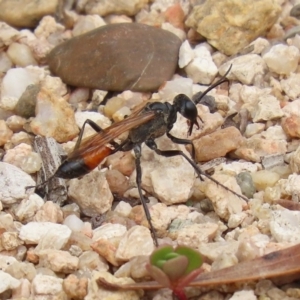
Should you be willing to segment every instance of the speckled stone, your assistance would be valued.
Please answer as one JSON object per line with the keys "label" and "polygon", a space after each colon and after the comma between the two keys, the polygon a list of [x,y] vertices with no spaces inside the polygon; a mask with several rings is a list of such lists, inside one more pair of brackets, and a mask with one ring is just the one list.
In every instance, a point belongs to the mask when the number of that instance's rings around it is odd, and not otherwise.
{"label": "speckled stone", "polygon": [[153,91],[157,90],[159,86],[172,77],[177,65],[179,49],[181,42],[175,35],[167,31],[142,24],[133,23],[131,24],[122,23],[103,26],[87,33],[71,39],[53,49],[49,54],[48,59],[50,70],[55,74],[61,77],[64,82],[70,85],[104,90],[117,91],[129,90],[138,91]]}
{"label": "speckled stone", "polygon": [[49,1],[45,0],[36,0],[38,1],[24,0],[21,1],[17,0],[5,0],[0,2],[0,20],[4,21],[13,26],[18,27],[32,27],[36,26],[41,18],[46,15],[54,13],[58,4],[58,0]]}
{"label": "speckled stone", "polygon": [[207,38],[208,42],[226,55],[232,55],[236,53],[258,37],[263,36],[266,32],[276,21],[281,11],[280,5],[271,0],[258,0],[254,2],[251,0],[238,1],[226,0],[207,0],[195,5],[186,22],[186,25],[194,29],[203,36]]}

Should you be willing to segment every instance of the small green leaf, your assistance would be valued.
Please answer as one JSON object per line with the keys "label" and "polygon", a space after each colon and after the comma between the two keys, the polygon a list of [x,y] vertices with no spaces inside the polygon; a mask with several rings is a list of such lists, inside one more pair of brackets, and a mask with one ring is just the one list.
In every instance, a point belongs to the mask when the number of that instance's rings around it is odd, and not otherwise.
{"label": "small green leaf", "polygon": [[154,251],[153,252],[150,257],[150,261],[151,265],[156,266],[160,268],[161,268],[161,263],[162,261],[166,261],[166,256],[171,253],[174,253],[173,247],[169,245],[165,245],[158,248]]}
{"label": "small green leaf", "polygon": [[[174,252],[170,253],[169,253],[165,255],[165,259],[167,260],[175,258],[179,256],[179,254]],[[172,251],[174,251],[173,249]]]}
{"label": "small green leaf", "polygon": [[203,263],[201,254],[197,251],[189,247],[185,246],[178,246],[174,251],[179,254],[184,256],[187,257],[189,263],[185,272],[184,275],[188,274],[196,269],[200,268],[202,264]]}
{"label": "small green leaf", "polygon": [[165,264],[166,260],[160,259],[162,260],[158,260],[155,262],[155,266],[161,269],[162,269],[163,265]]}
{"label": "small green leaf", "polygon": [[150,274],[155,280],[159,282],[165,286],[173,285],[173,284],[181,286],[181,285],[185,286],[185,283],[190,281],[189,280],[193,277],[194,273],[201,271],[199,268],[202,264],[202,258],[199,252],[190,248],[186,246],[179,246],[174,250],[171,245],[166,245],[158,248],[154,251],[150,257],[150,263],[147,267]]}

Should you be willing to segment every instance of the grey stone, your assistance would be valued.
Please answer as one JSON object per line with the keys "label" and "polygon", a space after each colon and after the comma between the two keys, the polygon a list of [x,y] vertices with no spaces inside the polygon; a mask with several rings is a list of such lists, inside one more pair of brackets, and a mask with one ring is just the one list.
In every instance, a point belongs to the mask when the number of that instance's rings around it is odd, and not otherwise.
{"label": "grey stone", "polygon": [[181,42],[175,35],[167,31],[142,24],[132,23],[128,24],[122,23],[103,26],[87,33],[71,39],[53,49],[49,54],[48,59],[50,70],[55,74],[61,77],[64,82],[70,85],[104,90],[117,91],[129,90],[138,91],[156,91],[160,85],[171,78],[175,70],[177,65],[179,49]]}
{"label": "grey stone", "polygon": [[237,182],[240,187],[243,194],[244,195],[248,198],[252,198],[254,194],[256,191],[256,189],[254,185],[253,180],[250,173],[248,172],[240,172],[236,177]]}
{"label": "grey stone", "polygon": [[35,117],[35,109],[37,98],[37,96],[40,90],[40,84],[32,84],[27,87],[18,101],[16,105],[14,110],[16,114],[25,118]]}

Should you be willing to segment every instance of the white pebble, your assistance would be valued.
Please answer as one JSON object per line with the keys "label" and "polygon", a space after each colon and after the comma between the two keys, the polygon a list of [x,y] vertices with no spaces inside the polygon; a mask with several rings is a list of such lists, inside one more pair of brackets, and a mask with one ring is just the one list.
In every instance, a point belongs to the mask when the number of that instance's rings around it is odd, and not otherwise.
{"label": "white pebble", "polygon": [[253,182],[255,186],[257,191],[261,191],[266,189],[267,187],[271,187],[275,185],[278,180],[280,179],[280,175],[275,172],[268,170],[260,170],[256,172],[254,172],[251,174]]}
{"label": "white pebble", "polygon": [[[290,174],[287,180],[282,181],[280,181],[285,183],[283,184],[282,184],[284,189],[284,193],[291,196],[294,195],[300,195],[300,175],[296,174]],[[298,152],[297,150],[296,152]]]}
{"label": "white pebble", "polygon": [[20,34],[19,31],[10,26],[6,23],[4,22],[0,22],[0,46],[3,47],[3,45],[7,46],[11,44],[13,41],[17,39]]}
{"label": "white pebble", "polygon": [[[105,116],[104,115],[97,112],[93,112],[87,111],[81,112],[79,111],[75,113],[75,120],[78,127],[81,128],[86,120],[89,119],[96,123],[103,129],[108,127],[111,125],[111,121]],[[90,127],[91,126],[86,126],[85,129],[84,133],[83,138],[85,138],[90,135],[95,134],[95,130]]]}
{"label": "white pebble", "polygon": [[174,34],[175,35],[182,41],[186,40],[186,35],[185,31],[172,25],[172,24],[168,22],[164,22],[163,24],[162,22],[161,28],[164,30],[166,30]]}
{"label": "white pebble", "polygon": [[83,226],[83,221],[79,219],[76,215],[71,215],[67,216],[63,223],[63,224],[67,226],[73,231],[81,231],[81,230]]}
{"label": "white pebble", "polygon": [[234,214],[230,215],[229,219],[228,220],[228,227],[231,228],[235,228],[239,226],[247,216],[248,215],[244,212],[240,212],[242,213]]}
{"label": "white pebble", "polygon": [[73,32],[72,30],[73,36],[77,36],[85,33],[99,27],[106,25],[105,21],[100,16],[95,14],[96,15],[93,15],[79,16],[78,20],[74,25]]}
{"label": "white pebble", "polygon": [[154,249],[154,246],[150,231],[146,227],[137,225],[128,230],[123,237],[120,242],[118,248],[116,252],[116,258],[118,259],[127,261],[132,258],[138,255],[150,255]]}
{"label": "white pebble", "polygon": [[93,230],[93,241],[98,241],[96,240],[103,239],[108,240],[114,238],[123,236],[126,232],[127,230],[125,226],[120,224],[115,224],[107,223]]}
{"label": "white pebble", "polygon": [[284,79],[280,81],[280,84],[284,92],[288,95],[290,99],[294,100],[298,98],[300,95],[300,85],[298,84],[300,80],[300,74],[297,73],[297,74],[292,73],[287,79]]}
{"label": "white pebble", "polygon": [[22,170],[15,166],[4,162],[0,162],[0,201],[5,205],[10,205],[17,202],[22,199],[26,198],[26,193],[25,186],[31,186],[35,185],[35,181],[31,177],[31,176],[24,172]]}
{"label": "white pebble", "polygon": [[272,219],[270,222],[270,230],[272,235],[276,240],[278,242],[285,242],[300,243],[300,211],[292,211],[285,209],[287,210],[275,211],[271,212]]}
{"label": "white pebble", "polygon": [[4,271],[11,265],[16,262],[17,262],[17,259],[15,257],[11,256],[4,255],[0,254],[0,268],[3,272]]}
{"label": "white pebble", "polygon": [[63,289],[62,285],[63,281],[63,279],[52,276],[47,275],[43,275],[37,274],[39,275],[36,275],[32,282],[32,291],[34,295],[41,295],[41,297],[46,297],[46,295],[49,295],[51,299],[52,297],[53,299],[54,295],[62,291]]}
{"label": "white pebble", "polygon": [[[36,253],[39,253],[39,251],[47,249],[54,249],[59,250],[63,248],[67,243],[70,237],[72,232],[67,226],[53,223],[52,224],[56,225],[60,225],[60,227],[55,226],[49,229],[46,233],[42,234],[40,238],[37,246],[35,249]],[[43,224],[47,222],[45,222],[38,222]]]}
{"label": "white pebble", "polygon": [[22,131],[17,133],[16,133],[12,136],[10,141],[13,146],[16,146],[22,143],[27,143],[25,144],[31,145],[32,140],[32,136],[27,133],[27,132]]}
{"label": "white pebble", "polygon": [[[82,212],[88,216],[92,216],[96,214],[102,214],[106,212],[111,209],[111,205],[113,200],[113,196],[110,189],[104,173],[98,170],[94,170],[80,179],[76,178],[69,181],[69,189],[68,194],[71,199],[80,207]],[[91,181],[93,183],[91,186]]]}
{"label": "white pebble", "polygon": [[294,115],[298,117],[300,117],[300,99],[289,102],[284,106],[282,110],[284,114],[286,117],[290,117],[290,116]]}
{"label": "white pebble", "polygon": [[2,293],[10,289],[14,289],[16,288],[20,285],[20,281],[16,279],[7,273],[6,273],[1,270],[0,271],[0,293]]}
{"label": "white pebble", "polygon": [[254,47],[253,51],[251,51],[251,53],[260,54],[268,47],[269,47],[270,43],[267,39],[259,37],[257,39],[253,41],[250,45]]}
{"label": "white pebble", "polygon": [[115,208],[114,211],[120,215],[121,216],[127,217],[130,213],[132,209],[131,205],[129,203],[122,201],[120,201]]}
{"label": "white pebble", "polygon": [[266,139],[282,140],[286,140],[288,139],[287,136],[282,128],[282,126],[280,125],[275,125],[270,127],[266,130],[261,133],[261,136]]}
{"label": "white pebble", "polygon": [[167,81],[163,87],[159,92],[160,99],[164,99],[164,101],[172,101],[176,95],[182,93],[186,95],[191,98],[193,94],[192,91],[193,82],[192,79],[179,76],[170,81]]}
{"label": "white pebble", "polygon": [[44,201],[41,197],[36,194],[29,195],[29,199],[23,199],[19,205],[14,209],[14,212],[16,216],[18,221],[23,221],[33,217],[38,210],[44,205]]}
{"label": "white pebble", "polygon": [[250,123],[252,124],[248,124],[245,131],[244,135],[248,138],[263,131],[265,128],[265,124],[263,123]]}
{"label": "white pebble", "polygon": [[57,224],[49,222],[31,222],[27,224],[22,226],[19,234],[19,238],[23,240],[25,243],[30,244],[38,244],[43,237],[47,235],[50,230],[52,231],[56,231],[57,236],[65,236],[67,237],[71,235],[71,230],[66,226],[65,225]]}
{"label": "white pebble", "polygon": [[41,168],[42,162],[40,155],[34,152],[32,152],[32,148],[29,144],[21,143],[14,148],[7,151],[3,159],[3,161],[14,165],[20,168],[24,171],[29,174],[35,173],[36,172]]}
{"label": "white pebble", "polygon": [[30,49],[27,45],[18,43],[15,42],[10,45],[7,51],[7,54],[11,60],[16,66],[25,67],[31,65],[37,65],[37,62],[33,56],[33,55]]}
{"label": "white pebble", "polygon": [[3,79],[1,86],[1,97],[0,106],[7,110],[13,110],[18,100],[29,84],[37,84],[41,78],[42,78],[44,74],[44,70],[40,68],[36,67],[27,67],[25,68],[15,68],[8,70]]}
{"label": "white pebble", "polygon": [[63,273],[66,274],[75,272],[78,268],[79,258],[71,255],[68,251],[59,250],[55,249],[45,249],[38,252],[39,258],[39,265],[42,267],[48,268],[55,272],[59,273]]}
{"label": "white pebble", "polygon": [[41,40],[47,39],[51,34],[55,34],[62,32],[65,28],[62,24],[58,23],[53,16],[45,15],[40,21],[37,27],[35,28],[34,33],[37,38]]}
{"label": "white pebble", "polygon": [[179,67],[182,68],[186,67],[192,60],[195,56],[195,54],[188,41],[189,40],[187,40],[182,43],[182,44],[179,51]]}
{"label": "white pebble", "polygon": [[260,97],[260,101],[259,101],[255,112],[254,113],[253,122],[266,121],[276,119],[282,117],[283,115],[282,108],[281,110],[280,104],[277,98],[271,95],[267,95],[264,97]]}
{"label": "white pebble", "polygon": [[195,53],[195,57],[185,68],[186,74],[187,72],[188,77],[192,79],[194,83],[209,84],[211,83],[217,74],[218,73],[218,69],[212,59],[211,55],[209,51],[205,46],[200,45],[195,48],[194,53]]}
{"label": "white pebble", "polygon": [[255,295],[253,290],[241,290],[243,291],[238,291],[234,293],[232,297],[229,298],[229,300],[257,300],[257,299],[256,295]]}
{"label": "white pebble", "polygon": [[0,74],[2,73],[6,73],[12,66],[12,62],[8,56],[5,52],[0,52]]}
{"label": "white pebble", "polygon": [[89,97],[89,89],[85,88],[76,88],[71,94],[69,99],[69,103],[75,105],[76,105],[81,102],[87,101]]}
{"label": "white pebble", "polygon": [[125,117],[130,115],[131,113],[131,109],[130,111],[129,107],[123,106],[125,107],[122,107],[114,113],[112,117],[114,121],[114,122],[118,122],[123,120]]}
{"label": "white pebble", "polygon": [[12,295],[12,299],[30,299],[31,293],[31,283],[28,279],[24,278],[25,279],[20,279],[20,284],[18,288],[14,289],[13,288]]}
{"label": "white pebble", "polygon": [[232,64],[231,72],[227,76],[227,78],[233,80],[237,80],[244,84],[248,85],[252,84],[257,76],[265,75],[264,74],[267,69],[267,66],[263,59],[259,55],[255,54],[246,54],[248,55],[239,56],[229,61],[222,65],[219,69],[219,73],[223,76]]}
{"label": "white pebble", "polygon": [[263,59],[266,63],[271,71],[276,73],[279,74],[287,75],[296,70],[298,66],[299,54],[299,49],[294,46],[289,46],[282,44],[277,44],[279,45],[274,45],[270,50],[263,55]]}

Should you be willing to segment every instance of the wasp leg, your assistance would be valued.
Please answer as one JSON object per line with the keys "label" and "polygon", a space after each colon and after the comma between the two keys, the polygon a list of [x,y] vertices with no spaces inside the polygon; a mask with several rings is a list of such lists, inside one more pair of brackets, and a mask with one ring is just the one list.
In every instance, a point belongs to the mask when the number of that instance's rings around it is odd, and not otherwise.
{"label": "wasp leg", "polygon": [[245,197],[241,195],[230,189],[209,175],[203,172],[192,159],[191,159],[183,152],[179,150],[162,150],[158,149],[156,143],[152,140],[148,140],[145,142],[148,147],[154,151],[159,155],[167,157],[177,156],[180,155],[184,157],[191,165],[195,170],[197,174],[200,178],[201,180],[201,176],[204,176],[231,193],[248,202],[248,198]]}
{"label": "wasp leg", "polygon": [[[167,133],[168,138],[170,138],[174,143],[186,145],[191,145],[192,149],[192,153],[191,155],[194,161],[195,157],[195,147],[192,141],[188,139],[182,139],[175,137],[168,132]],[[152,149],[151,146],[150,148]]]}
{"label": "wasp leg", "polygon": [[[97,124],[93,121],[89,119],[87,119],[84,123],[80,131],[77,141],[73,150],[74,151],[78,150],[79,146],[80,148],[80,143],[81,143],[85,127],[87,124],[91,126],[96,132],[100,132],[104,130]],[[119,144],[113,141],[109,143],[112,144],[115,148],[120,146],[119,145]]]}
{"label": "wasp leg", "polygon": [[157,247],[158,245],[158,243],[155,229],[154,228],[151,219],[150,213],[148,207],[147,207],[145,199],[142,193],[141,182],[142,176],[142,172],[140,160],[141,156],[141,144],[140,146],[139,144],[134,146],[135,159],[136,169],[136,181],[141,202],[144,209],[145,214],[150,227],[151,232],[153,237],[155,246]]}
{"label": "wasp leg", "polygon": [[[82,139],[85,127],[87,124],[91,126],[96,132],[100,132],[104,130],[97,124],[93,121],[89,119],[87,119],[84,123],[80,131],[79,136],[76,143],[74,148],[73,151],[75,151],[79,149]],[[25,189],[27,190],[33,188],[37,189],[43,186],[53,179],[53,178],[57,177],[55,173],[53,175],[49,177],[46,181],[43,182],[38,185],[34,186],[27,186]],[[110,144],[114,146],[115,150],[112,153],[117,152],[120,147],[121,146],[117,143],[113,141],[111,141]]]}

